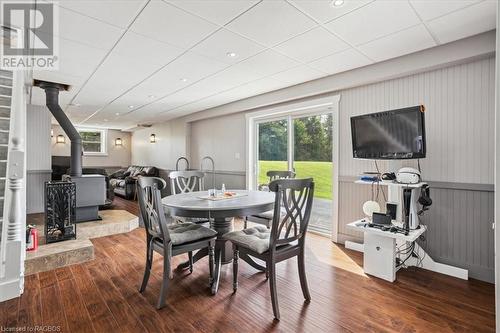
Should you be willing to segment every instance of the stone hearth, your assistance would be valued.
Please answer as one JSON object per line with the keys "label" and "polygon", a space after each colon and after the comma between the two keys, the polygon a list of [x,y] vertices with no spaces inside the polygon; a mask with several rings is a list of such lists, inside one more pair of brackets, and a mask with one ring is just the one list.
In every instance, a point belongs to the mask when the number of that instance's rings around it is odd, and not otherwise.
{"label": "stone hearth", "polygon": [[91,260],[94,258],[94,250],[93,245],[90,239],[100,237],[132,231],[138,227],[138,217],[124,210],[105,210],[98,213],[103,220],[85,222],[77,224],[77,239],[48,244],[45,244],[44,235],[43,214],[38,214],[37,216],[30,219],[30,223],[35,224],[39,234],[39,247],[37,251],[27,252],[25,263],[25,275],[29,275]]}

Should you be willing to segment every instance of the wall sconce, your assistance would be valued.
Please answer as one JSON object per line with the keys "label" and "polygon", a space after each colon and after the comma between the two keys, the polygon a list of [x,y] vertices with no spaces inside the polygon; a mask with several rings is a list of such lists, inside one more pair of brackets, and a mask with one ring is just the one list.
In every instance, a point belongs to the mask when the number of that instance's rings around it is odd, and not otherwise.
{"label": "wall sconce", "polygon": [[56,138],[56,143],[60,143],[65,144],[66,140],[65,142],[65,136],[64,136],[61,134],[59,134]]}
{"label": "wall sconce", "polygon": [[51,138],[54,137],[54,132],[52,128],[51,131]]}
{"label": "wall sconce", "polygon": [[151,134],[150,137],[150,143],[156,143],[156,138],[155,134]]}
{"label": "wall sconce", "polygon": [[115,141],[115,146],[121,146],[123,145],[122,140],[121,138],[116,138]]}

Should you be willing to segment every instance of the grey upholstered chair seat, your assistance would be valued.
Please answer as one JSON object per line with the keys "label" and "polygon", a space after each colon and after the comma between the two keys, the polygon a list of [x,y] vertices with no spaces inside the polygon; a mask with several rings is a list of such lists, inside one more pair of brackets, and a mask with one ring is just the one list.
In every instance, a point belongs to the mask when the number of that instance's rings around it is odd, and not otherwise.
{"label": "grey upholstered chair seat", "polygon": [[224,235],[223,238],[229,240],[235,244],[248,248],[260,254],[264,253],[269,249],[270,229],[268,229],[264,226],[257,226],[241,230],[230,232]]}
{"label": "grey upholstered chair seat", "polygon": [[169,224],[167,227],[169,231],[171,242],[174,246],[188,243],[204,239],[213,237],[217,235],[216,231],[198,224],[190,223],[182,223],[180,224]]}

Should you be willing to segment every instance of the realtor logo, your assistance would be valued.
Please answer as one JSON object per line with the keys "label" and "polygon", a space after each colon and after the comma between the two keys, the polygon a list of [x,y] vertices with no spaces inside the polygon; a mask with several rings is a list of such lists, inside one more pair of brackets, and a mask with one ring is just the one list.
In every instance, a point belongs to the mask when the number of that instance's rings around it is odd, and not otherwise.
{"label": "realtor logo", "polygon": [[58,70],[58,37],[58,15],[57,7],[54,3],[16,2],[3,2],[0,7],[3,32],[3,42],[0,42],[1,53],[0,68],[9,70],[24,69],[33,69]]}

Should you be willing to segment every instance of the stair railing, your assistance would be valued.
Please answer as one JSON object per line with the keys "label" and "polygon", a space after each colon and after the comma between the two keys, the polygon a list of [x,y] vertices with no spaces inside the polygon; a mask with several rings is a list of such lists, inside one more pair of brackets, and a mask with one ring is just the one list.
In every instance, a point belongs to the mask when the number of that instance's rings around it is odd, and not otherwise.
{"label": "stair railing", "polygon": [[24,286],[25,237],[26,223],[26,193],[25,182],[26,176],[25,149],[24,145],[26,134],[26,96],[25,77],[23,71],[14,71],[13,76],[10,117],[10,126],[9,130],[10,136],[8,147],[5,194],[4,193],[4,210],[2,236],[0,246],[0,302],[9,299],[20,296],[23,292]]}

